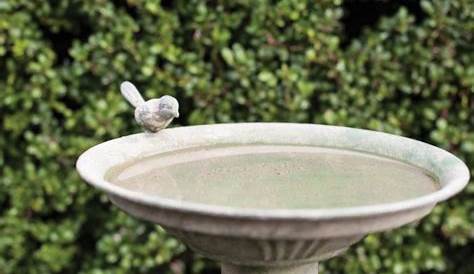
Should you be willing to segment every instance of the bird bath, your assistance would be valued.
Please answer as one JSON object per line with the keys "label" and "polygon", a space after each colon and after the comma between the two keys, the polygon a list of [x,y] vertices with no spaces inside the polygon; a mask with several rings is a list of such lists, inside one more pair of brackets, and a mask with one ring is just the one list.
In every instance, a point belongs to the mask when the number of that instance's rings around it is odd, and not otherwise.
{"label": "bird bath", "polygon": [[95,146],[83,153],[77,161],[77,168],[82,178],[93,186],[106,192],[113,203],[132,216],[158,224],[198,253],[221,262],[223,274],[263,273],[274,274],[280,273],[313,274],[318,273],[318,262],[338,255],[369,233],[389,230],[420,219],[429,213],[437,203],[450,197],[463,189],[469,180],[469,171],[463,162],[448,152],[428,144],[411,139],[379,132],[343,127],[306,124],[276,123],[243,123],[194,126],[166,129],[156,133],[141,133],[118,138]]}

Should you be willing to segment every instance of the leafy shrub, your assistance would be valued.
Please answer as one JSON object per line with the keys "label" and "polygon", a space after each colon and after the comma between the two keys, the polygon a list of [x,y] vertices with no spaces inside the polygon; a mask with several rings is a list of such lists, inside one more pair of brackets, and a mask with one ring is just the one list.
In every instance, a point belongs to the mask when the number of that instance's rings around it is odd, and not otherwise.
{"label": "leafy shrub", "polygon": [[[136,220],[113,208],[104,196],[81,182],[74,170],[75,159],[85,149],[102,141],[139,130],[132,120],[131,110],[118,93],[119,83],[125,79],[133,80],[148,98],[169,94],[179,97],[182,115],[176,122],[181,125],[241,121],[282,121],[336,124],[380,130],[420,139],[452,151],[474,166],[474,2],[467,0],[423,1],[414,9],[383,2],[365,4],[367,17],[373,13],[369,8],[382,5],[391,5],[393,11],[367,25],[362,32],[354,31],[355,25],[347,24],[354,3],[338,0],[224,1],[86,0],[82,1],[64,0],[53,1],[3,0],[0,4],[0,162],[2,174],[0,180],[0,273],[80,273],[85,274],[126,273],[218,273],[215,265],[192,254],[181,244],[156,227]],[[471,184],[462,195],[437,207],[431,215],[420,223],[390,232],[369,236],[346,255],[323,264],[321,273],[404,273],[474,273],[474,189]]]}

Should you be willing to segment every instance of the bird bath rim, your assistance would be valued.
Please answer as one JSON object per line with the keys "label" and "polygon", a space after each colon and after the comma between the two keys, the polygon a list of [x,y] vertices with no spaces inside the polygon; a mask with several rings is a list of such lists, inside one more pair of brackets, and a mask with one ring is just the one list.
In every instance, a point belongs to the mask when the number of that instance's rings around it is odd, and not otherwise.
{"label": "bird bath rim", "polygon": [[[89,149],[80,156],[76,163],[76,167],[81,177],[91,185],[117,197],[145,205],[182,212],[204,214],[210,216],[214,216],[253,219],[271,219],[278,220],[289,219],[320,220],[342,218],[363,217],[387,214],[435,205],[461,191],[467,184],[469,180],[469,169],[459,158],[444,150],[423,142],[401,136],[370,130],[338,126],[292,123],[229,123],[223,124],[189,126],[166,129],[156,133],[139,133],[121,137],[104,142]],[[325,147],[348,149],[368,153],[377,154],[367,149],[372,141],[376,141],[386,146],[394,147],[390,153],[402,148],[409,152],[408,147],[420,149],[420,153],[428,153],[418,160],[425,160],[429,157],[434,157],[440,161],[432,160],[433,168],[441,168],[437,175],[433,170],[440,184],[440,189],[429,194],[418,197],[397,202],[351,207],[303,209],[261,209],[229,207],[220,205],[212,205],[172,199],[125,189],[104,179],[106,172],[113,166],[134,158],[149,156],[149,152],[133,153],[129,150],[126,156],[119,151],[132,143],[136,145],[140,142],[144,143],[155,141],[152,145],[168,144],[171,149],[157,152],[165,152],[183,148],[198,147],[203,144],[196,143],[196,146],[189,145],[191,140],[204,136],[210,141],[231,139],[240,132],[251,134],[263,129],[276,139],[281,135],[283,140],[290,140],[281,144],[298,145],[299,141],[310,140],[311,134],[317,137],[321,134],[328,134],[328,140],[332,145],[319,145]],[[354,147],[340,145],[338,138],[346,134],[350,134],[345,141],[348,145],[354,136],[365,140],[354,141]],[[106,162],[106,158],[123,159],[107,167],[102,167],[96,161],[101,158]],[[188,146],[180,146],[180,140],[189,141]],[[293,135],[295,130],[301,131],[300,135],[304,133],[310,136]],[[392,157],[396,160],[408,162],[404,159]],[[439,167],[449,163],[450,168]],[[238,135],[232,144],[239,141]],[[251,140],[241,144],[252,144]],[[258,143],[258,133],[257,138],[253,143]],[[417,167],[417,163],[409,162]],[[267,143],[276,145],[281,143]],[[376,144],[373,149],[378,149]],[[378,154],[386,157],[388,155]]]}

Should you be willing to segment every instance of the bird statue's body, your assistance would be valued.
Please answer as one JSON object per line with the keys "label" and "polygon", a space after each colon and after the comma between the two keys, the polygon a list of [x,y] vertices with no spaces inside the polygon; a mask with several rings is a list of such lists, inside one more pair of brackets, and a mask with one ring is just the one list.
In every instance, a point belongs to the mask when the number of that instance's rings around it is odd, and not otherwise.
{"label": "bird statue's body", "polygon": [[157,132],[167,127],[173,119],[179,117],[179,105],[177,101],[174,97],[167,95],[161,97],[157,99],[152,99],[145,101],[135,86],[131,82],[125,81],[120,85],[121,92],[130,104],[135,107],[135,119],[139,125],[141,125],[147,132]]}

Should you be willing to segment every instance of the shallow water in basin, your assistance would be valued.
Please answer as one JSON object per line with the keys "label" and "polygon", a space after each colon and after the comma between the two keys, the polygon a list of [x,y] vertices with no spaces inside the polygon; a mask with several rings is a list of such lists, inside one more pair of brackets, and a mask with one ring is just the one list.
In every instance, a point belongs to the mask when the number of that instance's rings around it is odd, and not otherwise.
{"label": "shallow water in basin", "polygon": [[273,209],[278,208],[294,209],[311,208],[327,208],[350,207],[395,202],[410,199],[431,193],[440,188],[437,181],[424,170],[405,163],[387,158],[346,150],[305,146],[259,145],[235,145],[194,148],[165,153],[137,160],[113,168],[106,174],[106,179],[119,186],[135,191],[168,198],[206,204],[245,208]]}

